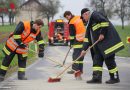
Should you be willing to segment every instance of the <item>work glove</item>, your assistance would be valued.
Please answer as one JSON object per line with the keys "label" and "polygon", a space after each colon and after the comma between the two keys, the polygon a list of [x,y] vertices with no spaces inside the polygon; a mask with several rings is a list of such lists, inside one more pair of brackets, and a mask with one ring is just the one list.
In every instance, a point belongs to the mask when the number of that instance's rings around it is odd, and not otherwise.
{"label": "work glove", "polygon": [[21,48],[25,48],[27,46],[24,44],[20,44],[19,48],[20,47]]}
{"label": "work glove", "polygon": [[43,58],[44,56],[44,52],[42,51],[41,53],[41,50],[38,54],[39,59],[40,58]]}

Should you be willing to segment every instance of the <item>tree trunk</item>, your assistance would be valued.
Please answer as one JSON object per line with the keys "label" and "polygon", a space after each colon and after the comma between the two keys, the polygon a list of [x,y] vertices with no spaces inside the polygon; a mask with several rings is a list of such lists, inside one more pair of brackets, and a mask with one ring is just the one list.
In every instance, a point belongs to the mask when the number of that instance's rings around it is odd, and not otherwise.
{"label": "tree trunk", "polygon": [[4,26],[4,20],[3,16],[0,16],[0,17],[2,21],[2,26]]}
{"label": "tree trunk", "polygon": [[9,20],[10,26],[12,24],[11,21],[11,12],[9,12]]}
{"label": "tree trunk", "polygon": [[105,16],[107,19],[107,15],[105,11],[105,1],[103,0],[101,0],[101,5],[102,9],[101,10],[103,11],[101,11],[104,17]]}
{"label": "tree trunk", "polygon": [[52,21],[54,19],[54,15],[52,15]]}
{"label": "tree trunk", "polygon": [[124,20],[125,19],[121,18],[122,26],[122,30],[124,30]]}
{"label": "tree trunk", "polygon": [[13,15],[11,21],[13,25],[14,23],[14,17]]}
{"label": "tree trunk", "polygon": [[11,17],[9,17],[9,23],[11,26]]}
{"label": "tree trunk", "polygon": [[1,17],[0,15],[2,22],[2,26],[4,26],[4,19],[3,14]]}
{"label": "tree trunk", "polygon": [[47,17],[47,23],[49,27],[49,20],[50,18],[48,14]]}
{"label": "tree trunk", "polygon": [[2,26],[4,26],[4,17],[2,16],[1,20],[2,18]]}

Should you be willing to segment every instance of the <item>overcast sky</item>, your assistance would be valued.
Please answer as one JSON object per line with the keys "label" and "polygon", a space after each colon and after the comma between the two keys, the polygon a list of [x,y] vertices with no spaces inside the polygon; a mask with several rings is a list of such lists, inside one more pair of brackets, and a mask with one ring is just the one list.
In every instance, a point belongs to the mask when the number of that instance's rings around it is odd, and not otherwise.
{"label": "overcast sky", "polygon": [[55,19],[61,18],[59,17],[64,15],[62,14],[67,10],[71,11],[72,13],[76,15],[80,15],[80,13],[81,9],[85,7],[86,3],[90,4],[89,3],[89,0],[60,0],[61,4],[63,5],[63,9],[60,8],[60,10],[58,14],[56,14]]}
{"label": "overcast sky", "polygon": [[[90,7],[90,0],[60,0],[61,4],[64,6],[63,9],[60,8],[60,10],[58,14],[56,14],[56,16],[54,17],[54,19],[59,19],[61,15],[63,17],[63,14],[67,10],[71,11],[72,13],[76,15],[80,15],[80,12],[82,8],[88,7],[87,8],[90,8],[91,11],[91,7]],[[112,21],[113,24],[115,24],[115,25],[121,25],[121,20],[119,18],[117,19],[116,20],[114,19],[114,20],[109,20]],[[125,24],[128,24],[128,22],[125,22]],[[88,4],[86,5],[86,4]],[[87,6],[87,5],[89,5]]]}
{"label": "overcast sky", "polygon": [[[91,9],[91,7],[90,7],[90,0],[60,0],[62,6],[63,6],[63,8],[60,8],[59,13],[58,14],[56,14],[56,16],[54,17],[54,21],[55,19],[60,19],[61,17],[60,16],[62,16],[63,17],[63,13],[67,10],[71,11],[74,15],[80,15],[81,9],[85,8],[86,7]],[[112,20],[112,22],[113,24],[118,24],[118,25],[121,25],[121,22],[120,19]],[[4,19],[7,19],[7,18],[4,18]],[[124,23],[127,24],[127,23]],[[86,4],[88,4],[86,5]],[[88,6],[87,5],[88,5]],[[8,21],[8,20],[7,21]]]}

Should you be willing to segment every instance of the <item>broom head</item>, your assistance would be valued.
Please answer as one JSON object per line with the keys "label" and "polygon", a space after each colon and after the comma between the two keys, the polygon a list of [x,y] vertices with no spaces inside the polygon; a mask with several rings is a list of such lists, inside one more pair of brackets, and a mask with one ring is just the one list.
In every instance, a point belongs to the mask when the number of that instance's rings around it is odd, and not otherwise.
{"label": "broom head", "polygon": [[77,80],[82,80],[81,74],[83,73],[79,70],[77,72],[76,70],[74,74],[76,79]]}
{"label": "broom head", "polygon": [[51,76],[48,80],[48,82],[52,83],[53,82],[60,82],[61,78],[51,78]]}
{"label": "broom head", "polygon": [[76,70],[74,74],[75,76],[76,77],[80,77],[82,73],[79,69],[77,72]]}

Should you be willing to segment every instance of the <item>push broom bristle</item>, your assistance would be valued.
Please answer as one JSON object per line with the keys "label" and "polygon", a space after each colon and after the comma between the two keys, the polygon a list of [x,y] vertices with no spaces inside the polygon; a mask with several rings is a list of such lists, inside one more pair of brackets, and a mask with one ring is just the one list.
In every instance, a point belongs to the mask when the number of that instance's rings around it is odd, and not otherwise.
{"label": "push broom bristle", "polygon": [[74,74],[76,78],[77,77],[81,76],[81,74],[82,74],[80,70],[77,71],[76,70]]}
{"label": "push broom bristle", "polygon": [[51,76],[48,80],[48,82],[52,83],[53,82],[60,82],[61,78],[51,78]]}
{"label": "push broom bristle", "polygon": [[83,73],[79,70],[74,73],[76,80],[82,80],[81,74]]}

